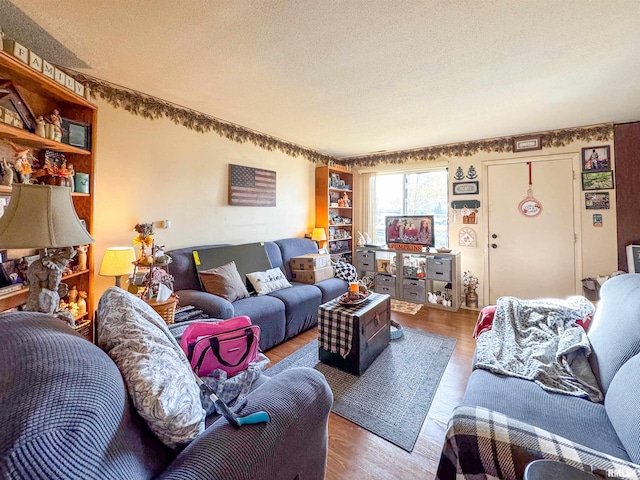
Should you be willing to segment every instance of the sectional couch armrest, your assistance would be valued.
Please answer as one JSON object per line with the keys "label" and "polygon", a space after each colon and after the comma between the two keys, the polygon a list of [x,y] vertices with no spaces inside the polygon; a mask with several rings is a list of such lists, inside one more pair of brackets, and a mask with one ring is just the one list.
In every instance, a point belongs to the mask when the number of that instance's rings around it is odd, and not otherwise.
{"label": "sectional couch armrest", "polygon": [[241,413],[243,415],[262,410],[267,411],[271,418],[269,423],[242,426],[238,429],[233,427],[222,417],[211,425],[179,455],[159,478],[164,479],[237,479],[265,480],[302,478],[308,480],[324,480],[328,445],[328,419],[333,399],[331,391],[322,374],[310,368],[296,368],[280,373],[259,387],[247,397],[248,403]]}
{"label": "sectional couch armrest", "polygon": [[529,424],[515,420],[498,412],[479,407],[464,407],[456,407],[449,422],[436,479],[445,480],[460,478],[499,478],[507,480],[522,479],[526,466],[534,460],[546,459],[569,464],[584,471],[603,470],[611,476],[640,479],[640,466],[589,448]]}
{"label": "sectional couch armrest", "polygon": [[234,317],[234,308],[232,304],[224,298],[205,292],[197,290],[180,290],[176,292],[179,298],[179,305],[183,306],[192,305],[203,312],[211,318],[226,319]]}

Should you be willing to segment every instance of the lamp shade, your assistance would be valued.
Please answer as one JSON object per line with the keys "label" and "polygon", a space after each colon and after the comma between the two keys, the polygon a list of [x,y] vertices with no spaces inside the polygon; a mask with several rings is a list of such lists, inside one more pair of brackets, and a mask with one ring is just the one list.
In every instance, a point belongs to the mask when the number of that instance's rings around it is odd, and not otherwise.
{"label": "lamp shade", "polygon": [[312,232],[312,237],[311,239],[315,241],[323,241],[327,239],[326,234],[324,228],[314,228]]}
{"label": "lamp shade", "polygon": [[136,259],[133,247],[109,247],[105,252],[100,268],[99,275],[104,276],[119,276],[132,273],[134,269],[133,263]]}
{"label": "lamp shade", "polygon": [[48,248],[65,247],[88,244],[95,242],[80,221],[76,213],[71,196],[71,188],[45,185],[14,184],[9,204],[0,220],[0,248],[5,249],[30,248]]}

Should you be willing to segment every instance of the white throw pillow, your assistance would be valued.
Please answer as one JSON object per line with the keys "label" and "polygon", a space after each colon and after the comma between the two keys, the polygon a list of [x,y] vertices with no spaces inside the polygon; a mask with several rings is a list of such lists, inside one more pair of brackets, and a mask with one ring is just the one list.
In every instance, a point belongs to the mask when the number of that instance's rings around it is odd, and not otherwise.
{"label": "white throw pillow", "polygon": [[247,273],[247,277],[256,291],[258,295],[264,295],[271,292],[285,288],[292,287],[285,275],[280,268],[275,268],[262,272]]}
{"label": "white throw pillow", "polygon": [[186,356],[169,331],[165,322],[147,303],[118,287],[110,287],[101,297],[98,308],[98,333],[99,345],[117,365],[123,377],[130,396],[137,411],[160,440],[171,448],[184,446],[204,431],[206,413],[202,406],[199,389]]}

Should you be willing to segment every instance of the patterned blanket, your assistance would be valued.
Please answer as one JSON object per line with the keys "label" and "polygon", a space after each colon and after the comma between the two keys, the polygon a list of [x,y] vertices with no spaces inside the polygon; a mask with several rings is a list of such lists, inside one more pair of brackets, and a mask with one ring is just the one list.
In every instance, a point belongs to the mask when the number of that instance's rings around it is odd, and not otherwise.
{"label": "patterned blanket", "polygon": [[549,432],[510,418],[497,412],[478,407],[456,407],[450,421],[436,478],[438,480],[451,480],[463,478],[468,480],[493,479],[513,480],[522,479],[525,467],[534,460],[547,459],[569,464],[584,471],[597,473],[604,478],[616,478],[634,480],[640,480],[640,466],[583,446]]}
{"label": "patterned blanket", "polygon": [[547,390],[587,398],[594,402],[601,402],[603,397],[587,358],[591,352],[590,343],[583,328],[575,322],[593,314],[595,308],[585,297],[577,296],[562,300],[551,299],[531,300],[522,300],[512,297],[499,297],[491,329],[478,337],[477,346],[477,360],[475,368],[482,368],[496,373],[513,376],[534,381]]}

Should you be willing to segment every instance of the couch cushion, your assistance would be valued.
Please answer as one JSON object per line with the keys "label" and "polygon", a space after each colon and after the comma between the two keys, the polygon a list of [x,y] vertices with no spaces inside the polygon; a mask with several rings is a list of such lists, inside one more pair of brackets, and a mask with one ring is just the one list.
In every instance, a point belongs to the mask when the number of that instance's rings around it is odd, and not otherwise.
{"label": "couch cushion", "polygon": [[282,343],[285,337],[285,306],[282,301],[269,295],[262,296],[254,296],[233,302],[234,312],[235,316],[245,315],[249,317],[254,325],[258,325],[261,329],[260,342],[259,346],[262,350],[266,350],[278,344]]}
{"label": "couch cushion", "polygon": [[628,461],[628,455],[609,419],[604,405],[591,402],[582,398],[548,392],[532,381],[490,373],[486,370],[476,369],[470,376],[462,405],[467,406],[478,406],[497,411],[517,420],[528,423],[583,445]]}
{"label": "couch cushion", "polygon": [[325,303],[338,297],[343,294],[347,292],[349,286],[347,282],[339,278],[334,277],[314,284],[314,286],[321,290],[322,296],[321,303]]}
{"label": "couch cushion", "polygon": [[286,325],[285,330],[285,339],[291,338],[309,329],[317,324],[318,308],[321,303],[322,292],[315,285],[302,284],[296,283],[293,287],[273,292],[268,295],[281,300],[285,306]]}
{"label": "couch cushion", "polygon": [[640,274],[626,274],[611,278],[604,283],[600,290],[601,299],[598,304],[588,335],[592,349],[592,354],[589,359],[595,374],[605,395],[608,388],[620,367],[628,360],[640,352]]}
{"label": "couch cushion", "polygon": [[634,463],[640,463],[640,402],[638,402],[638,392],[640,392],[640,354],[630,359],[620,368],[610,384],[605,400],[605,405],[609,418],[628,454]]}
{"label": "couch cushion", "polygon": [[205,412],[201,403],[199,390],[186,357],[169,331],[166,324],[156,312],[142,300],[117,287],[110,287],[100,298],[98,310],[98,334],[99,344],[116,363],[122,374],[136,410],[162,442],[173,448],[180,447],[192,440],[204,430]]}
{"label": "couch cushion", "polygon": [[247,273],[247,278],[251,283],[259,296],[264,295],[279,290],[291,287],[291,285],[280,268],[276,267],[263,272],[257,272]]}
{"label": "couch cushion", "polygon": [[250,296],[244,281],[240,276],[234,262],[233,261],[218,267],[200,271],[199,273],[202,284],[206,292],[222,297],[231,302]]}

